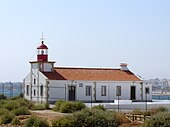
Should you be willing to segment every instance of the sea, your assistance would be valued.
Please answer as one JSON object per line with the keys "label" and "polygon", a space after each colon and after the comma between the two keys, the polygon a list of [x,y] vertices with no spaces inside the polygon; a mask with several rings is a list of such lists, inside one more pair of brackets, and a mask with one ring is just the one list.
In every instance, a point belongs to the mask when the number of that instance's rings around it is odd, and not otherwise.
{"label": "sea", "polygon": [[22,88],[22,84],[19,82],[12,83],[10,82],[6,82],[4,83],[0,83],[0,94],[4,94],[7,98],[16,97],[14,96],[19,96],[22,92],[23,91]]}
{"label": "sea", "polygon": [[155,100],[170,100],[170,95],[152,95],[152,99]]}

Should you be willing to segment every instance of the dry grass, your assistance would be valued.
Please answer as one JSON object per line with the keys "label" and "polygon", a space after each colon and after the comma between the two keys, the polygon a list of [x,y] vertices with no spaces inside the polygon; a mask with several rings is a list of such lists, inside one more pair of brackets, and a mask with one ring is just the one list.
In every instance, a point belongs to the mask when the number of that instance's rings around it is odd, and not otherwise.
{"label": "dry grass", "polygon": [[139,122],[134,122],[132,123],[126,123],[119,126],[120,127],[139,127],[143,124]]}
{"label": "dry grass", "polygon": [[69,114],[57,112],[50,110],[38,110],[36,111],[31,111],[32,113],[33,114],[41,118],[46,119],[50,126],[52,125],[52,121],[57,118],[60,118]]}

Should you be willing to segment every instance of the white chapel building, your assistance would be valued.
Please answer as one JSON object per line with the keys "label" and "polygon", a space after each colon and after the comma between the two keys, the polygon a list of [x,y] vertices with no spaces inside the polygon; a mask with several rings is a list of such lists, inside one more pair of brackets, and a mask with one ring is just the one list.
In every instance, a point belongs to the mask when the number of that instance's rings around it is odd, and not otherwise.
{"label": "white chapel building", "polygon": [[120,64],[120,68],[116,69],[112,68],[91,68],[69,67],[54,67],[54,61],[48,61],[48,47],[44,44],[44,40],[37,48],[38,51],[37,56],[37,60],[30,62],[31,66],[29,74],[25,77],[24,82],[24,98],[32,101],[38,103],[54,103],[59,100],[77,101],[90,102],[113,102],[118,99],[124,100],[143,101],[148,100],[152,100],[152,92],[151,85],[143,83],[143,80],[137,76],[129,70],[126,63]]}

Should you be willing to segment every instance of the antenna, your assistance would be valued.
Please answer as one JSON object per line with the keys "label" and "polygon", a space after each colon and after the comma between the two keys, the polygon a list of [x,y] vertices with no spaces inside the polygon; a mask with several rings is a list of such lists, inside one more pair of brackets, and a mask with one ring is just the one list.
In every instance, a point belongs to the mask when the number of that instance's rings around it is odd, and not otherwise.
{"label": "antenna", "polygon": [[42,43],[45,39],[43,35],[43,31],[42,33],[42,37],[40,38],[42,41]]}

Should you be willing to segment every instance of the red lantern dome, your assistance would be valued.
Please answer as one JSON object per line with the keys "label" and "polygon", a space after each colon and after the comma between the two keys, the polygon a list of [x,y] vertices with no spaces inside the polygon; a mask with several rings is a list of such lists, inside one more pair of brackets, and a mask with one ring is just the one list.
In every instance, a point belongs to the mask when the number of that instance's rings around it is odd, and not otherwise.
{"label": "red lantern dome", "polygon": [[44,41],[42,41],[40,46],[37,47],[38,52],[37,57],[37,61],[40,62],[47,62],[48,60],[48,48],[44,43]]}
{"label": "red lantern dome", "polygon": [[39,49],[48,49],[48,48],[44,43],[44,41],[42,41],[41,45],[36,48]]}

